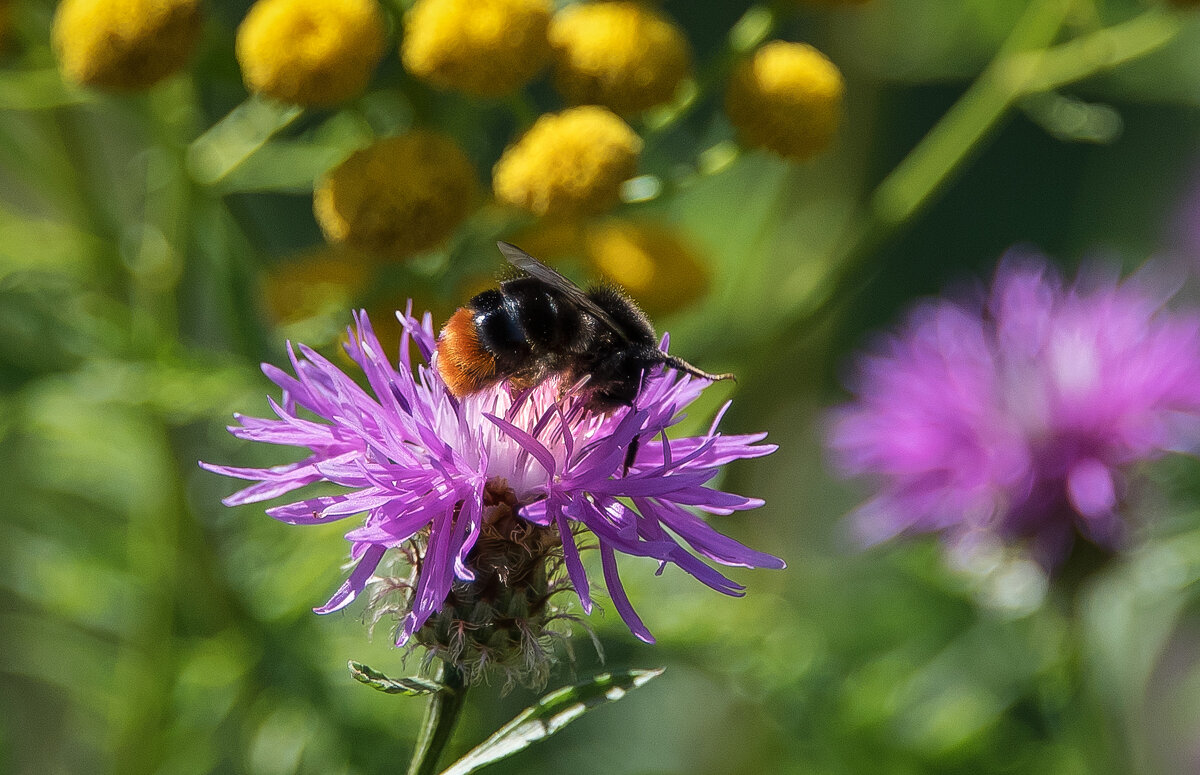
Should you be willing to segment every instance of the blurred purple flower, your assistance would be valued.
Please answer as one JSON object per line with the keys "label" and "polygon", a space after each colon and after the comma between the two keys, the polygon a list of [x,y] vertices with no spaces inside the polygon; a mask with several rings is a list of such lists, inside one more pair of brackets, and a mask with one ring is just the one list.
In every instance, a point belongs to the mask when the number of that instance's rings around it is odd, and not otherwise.
{"label": "blurred purple flower", "polygon": [[1196,257],[1200,257],[1200,166],[1193,163],[1193,170],[1191,180],[1166,226],[1166,242],[1185,256],[1192,257],[1192,271],[1200,271],[1200,266],[1196,266]]}
{"label": "blurred purple flower", "polygon": [[[278,420],[236,416],[241,425],[229,429],[237,438],[308,448],[312,454],[298,463],[262,469],[201,464],[207,470],[257,482],[224,500],[230,506],[273,499],[315,482],[329,482],[350,489],[346,493],[315,497],[267,509],[268,515],[291,524],[318,524],[365,513],[362,524],[346,533],[355,565],[347,580],[317,613],[328,613],[346,607],[364,588],[388,549],[400,547],[425,530],[427,542],[412,605],[399,632],[398,643],[405,643],[444,603],[455,579],[473,580],[471,553],[487,517],[483,502],[488,483],[512,489],[523,519],[558,530],[568,575],[585,611],[591,611],[589,584],[574,536],[575,525],[582,524],[597,542],[605,584],[618,612],[636,636],[649,643],[654,640],[629,603],[617,572],[616,552],[673,563],[717,591],[738,596],[744,589],[695,556],[732,566],[783,568],[781,559],[748,548],[714,530],[691,510],[723,515],[760,506],[763,502],[703,486],[730,460],[768,455],[776,447],[758,443],[766,434],[725,436],[716,432],[719,415],[706,435],[667,441],[666,430],[682,419],[681,410],[702,393],[707,382],[662,370],[649,377],[634,407],[600,415],[585,411],[586,396],[548,381],[513,398],[505,384],[457,400],[448,392],[435,367],[409,365],[413,342],[427,365],[437,349],[430,316],[419,322],[409,314],[397,314],[404,329],[399,371],[388,362],[365,313],[359,313],[346,350],[364,372],[373,396],[321,355],[300,344],[299,356],[289,347],[295,378],[266,363],[263,372],[284,390],[282,405],[270,401]],[[641,439],[636,461],[625,471],[626,451],[635,438]],[[300,408],[317,416],[323,423],[301,416]]]}
{"label": "blurred purple flower", "polygon": [[1011,256],[1000,263],[989,297],[972,303],[932,300],[916,307],[903,330],[860,361],[851,386],[858,399],[835,412],[829,441],[838,463],[848,475],[873,474],[880,482],[878,494],[854,513],[854,525],[865,540],[874,543],[907,532],[941,531],[955,545],[990,536],[1028,543],[1033,556],[1050,569],[1066,557],[1076,532],[1107,549],[1117,548],[1124,531],[1118,512],[1125,468],[1169,450],[1192,448],[1200,437],[1200,313],[1163,311],[1164,294],[1151,291],[1150,267],[1135,281],[1084,274],[1070,287],[1044,258]]}

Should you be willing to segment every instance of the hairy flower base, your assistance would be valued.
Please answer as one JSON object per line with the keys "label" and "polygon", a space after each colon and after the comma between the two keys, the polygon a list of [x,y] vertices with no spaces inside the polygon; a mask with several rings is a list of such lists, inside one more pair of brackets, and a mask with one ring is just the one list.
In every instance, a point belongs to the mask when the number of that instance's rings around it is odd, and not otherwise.
{"label": "hairy flower base", "polygon": [[[783,568],[781,559],[748,548],[714,530],[693,511],[722,514],[758,507],[761,501],[706,487],[728,461],[770,454],[775,447],[759,443],[765,435],[724,436],[713,426],[702,436],[669,440],[666,432],[683,418],[682,410],[701,393],[708,382],[669,371],[649,374],[635,405],[606,414],[589,412],[586,391],[577,386],[565,390],[552,378],[514,396],[504,383],[457,400],[446,388],[433,362],[437,346],[429,314],[420,322],[406,313],[398,316],[404,329],[398,370],[387,360],[364,312],[359,314],[347,346],[348,355],[362,368],[373,396],[321,355],[303,345],[290,352],[295,377],[267,364],[263,371],[284,390],[282,403],[271,402],[277,419],[241,418],[231,432],[244,439],[309,448],[309,458],[267,470],[203,464],[208,470],[257,482],[225,500],[227,506],[269,500],[322,480],[347,488],[343,494],[310,498],[267,509],[269,515],[292,524],[317,524],[363,514],[363,523],[346,533],[355,566],[346,581],[318,613],[340,610],[361,594],[391,548],[407,551],[415,562],[397,643],[417,637],[451,648],[449,622],[464,622],[462,648],[492,645],[494,636],[512,640],[512,627],[494,620],[480,630],[475,611],[539,616],[537,601],[555,589],[544,559],[560,553],[566,574],[586,613],[591,611],[590,582],[580,558],[577,533],[597,545],[603,577],[616,610],[639,639],[654,640],[626,598],[618,572],[616,552],[674,564],[719,592],[740,596],[744,589],[699,558],[730,566]],[[434,635],[419,635],[436,613],[453,611],[433,625]],[[426,364],[410,366],[413,343]],[[636,439],[636,457],[628,459]]]}
{"label": "hairy flower base", "polygon": [[[519,682],[538,688],[546,682],[551,662],[550,651],[555,640],[566,642],[566,635],[548,628],[552,622],[575,618],[554,600],[571,586],[563,571],[562,543],[557,530],[522,520],[518,513],[521,504],[504,478],[491,479],[484,488],[484,514],[481,535],[466,561],[476,578],[471,581],[455,580],[442,609],[430,617],[412,639],[426,649],[425,660],[439,659],[461,670],[469,684],[478,681],[488,668],[497,667],[506,675],[508,684]],[[373,626],[386,617],[402,620],[411,608],[420,573],[421,559],[428,547],[428,531],[423,531],[389,562],[386,558],[372,583],[367,615]],[[382,570],[391,563],[405,577],[385,575]]]}

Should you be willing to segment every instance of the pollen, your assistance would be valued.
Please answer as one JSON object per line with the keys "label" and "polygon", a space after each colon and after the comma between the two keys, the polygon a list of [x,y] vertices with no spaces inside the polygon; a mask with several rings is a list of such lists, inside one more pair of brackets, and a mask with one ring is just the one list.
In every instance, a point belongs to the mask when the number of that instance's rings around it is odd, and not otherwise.
{"label": "pollen", "polygon": [[726,111],[745,145],[764,148],[790,159],[801,160],[812,156],[828,147],[836,134],[841,117],[844,82],[839,69],[818,50],[806,44],[775,41],[764,46],[737,68],[731,78],[725,100]]}
{"label": "pollen", "polygon": [[554,16],[549,29],[550,44],[554,52],[554,82],[559,91],[573,104],[601,104],[620,114],[636,113],[671,99],[691,66],[691,57],[686,37],[676,24],[661,13],[638,2],[621,1],[569,5]]}
{"label": "pollen", "polygon": [[319,180],[314,196],[314,210],[318,223],[329,242],[388,257],[402,257],[433,248],[446,239],[469,212],[477,195],[477,183],[474,169],[464,152],[449,137],[429,131],[417,131],[408,134],[384,139],[354,153]]}
{"label": "pollen", "polygon": [[407,71],[439,88],[459,91],[478,96],[493,97],[508,94],[532,80],[549,61],[550,49],[546,34],[552,11],[548,0],[418,0],[405,17],[405,29],[400,51],[403,64]]}
{"label": "pollen", "polygon": [[494,357],[482,346],[476,332],[471,309],[461,308],[452,315],[443,328],[438,340],[437,349],[438,354],[437,367],[443,380],[452,394],[459,397],[478,390],[486,385],[495,374],[496,366]]}
{"label": "pollen", "polygon": [[364,91],[375,68],[383,56],[385,41],[384,19],[376,0],[257,0],[237,30],[236,54],[247,89],[284,102],[320,106],[333,105],[355,97]]}
{"label": "pollen", "polygon": [[185,67],[200,34],[201,17],[199,0],[62,0],[57,9],[53,20],[52,41],[64,79],[75,83],[116,91],[144,89]]}
{"label": "pollen", "polygon": [[703,297],[709,289],[711,270],[699,251],[682,232],[668,224],[651,221],[630,221],[612,219],[588,229],[585,245],[587,258],[605,278],[625,288],[648,314],[655,316],[678,311]]}
{"label": "pollen", "polygon": [[643,141],[628,125],[608,109],[597,106],[583,106],[541,116],[524,136],[506,149],[493,170],[493,190],[498,201],[521,208],[539,216],[563,217],[600,213],[617,203],[622,182],[636,173]]}

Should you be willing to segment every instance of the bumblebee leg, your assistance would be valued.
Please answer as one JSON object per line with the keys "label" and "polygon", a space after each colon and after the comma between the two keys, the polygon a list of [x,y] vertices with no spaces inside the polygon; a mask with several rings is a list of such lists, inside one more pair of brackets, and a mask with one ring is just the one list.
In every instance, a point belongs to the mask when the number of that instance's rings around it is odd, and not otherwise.
{"label": "bumblebee leg", "polygon": [[640,446],[640,435],[635,435],[629,445],[628,445],[624,461],[623,476],[627,476],[631,467],[635,461],[636,455]]}

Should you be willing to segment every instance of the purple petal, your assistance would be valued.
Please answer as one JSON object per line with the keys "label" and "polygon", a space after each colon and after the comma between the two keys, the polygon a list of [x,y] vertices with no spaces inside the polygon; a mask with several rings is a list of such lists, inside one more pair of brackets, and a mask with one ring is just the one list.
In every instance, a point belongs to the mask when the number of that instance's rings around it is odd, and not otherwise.
{"label": "purple petal", "polygon": [[475,576],[468,566],[466,561],[468,555],[475,544],[481,532],[482,524],[482,493],[473,493],[463,500],[462,506],[457,518],[456,527],[458,531],[458,537],[455,542],[458,548],[455,554],[454,565],[456,577],[464,581],[473,581]]}
{"label": "purple petal", "polygon": [[433,501],[419,498],[398,499],[381,507],[372,513],[368,523],[347,533],[345,537],[353,543],[378,543],[390,546],[397,545],[410,537],[427,525],[448,513],[452,513],[457,499],[453,497]]}
{"label": "purple petal", "polygon": [[552,520],[547,511],[547,500],[543,499],[521,507],[518,513],[522,518],[539,525],[546,526],[551,524]]}
{"label": "purple petal", "polygon": [[508,421],[485,412],[484,417],[496,425],[515,441],[527,452],[537,460],[550,476],[554,476],[557,467],[552,453],[539,441],[528,433],[518,428]]}
{"label": "purple petal", "polygon": [[733,581],[681,548],[672,553],[671,559],[680,568],[707,586],[723,594],[736,597],[744,596],[744,586]]}
{"label": "purple petal", "polygon": [[[710,468],[720,467],[734,460],[760,457],[770,454],[776,450],[777,446],[773,444],[755,444],[765,438],[766,433],[755,434],[675,439],[671,442],[672,451],[674,455],[690,456],[699,448],[704,447],[706,452],[693,460],[694,466]],[[653,466],[662,465],[664,460],[660,442],[654,441],[644,445],[643,450],[639,455],[639,468],[644,469]]]}
{"label": "purple petal", "polygon": [[614,553],[611,548],[602,543],[600,549],[604,577],[607,590],[619,614],[634,635],[644,642],[651,644],[655,643],[655,639],[635,612],[626,594],[621,582]]}
{"label": "purple petal", "polygon": [[335,516],[330,516],[326,509],[349,500],[350,495],[334,495],[317,497],[289,504],[270,508],[266,510],[267,515],[280,521],[290,524],[320,524],[346,518],[351,515],[366,510],[345,511]]}
{"label": "purple petal", "polygon": [[1068,472],[1067,483],[1069,497],[1073,507],[1085,517],[1094,517],[1109,513],[1115,508],[1117,500],[1115,487],[1110,470],[1100,460],[1088,459],[1079,462]]}
{"label": "purple petal", "polygon": [[270,469],[259,469],[219,466],[201,462],[201,467],[212,472],[242,479],[263,479],[260,483],[245,488],[223,499],[222,503],[227,506],[235,506],[268,500],[287,493],[319,480],[320,476],[314,472],[306,472],[306,468],[311,471],[310,460]]}
{"label": "purple petal", "polygon": [[702,555],[714,561],[733,566],[784,569],[787,565],[782,559],[766,553],[754,550],[719,532],[695,515],[674,503],[641,499],[634,500],[643,516],[653,516],[679,535]]}
{"label": "purple petal", "polygon": [[414,596],[411,610],[405,619],[397,638],[397,645],[402,645],[426,622],[431,615],[442,607],[453,581],[453,565],[451,545],[452,511],[435,516],[431,526],[430,537]]}
{"label": "purple petal", "polygon": [[720,515],[727,515],[735,511],[754,509],[763,505],[763,500],[756,498],[752,498],[709,488],[696,487],[686,490],[672,491],[666,499],[681,505],[690,505],[709,513]]}
{"label": "purple petal", "polygon": [[350,604],[363,589],[367,581],[376,569],[386,550],[384,547],[372,545],[365,552],[355,568],[347,579],[328,601],[322,606],[313,609],[316,614],[327,614],[341,609]]}
{"label": "purple petal", "polygon": [[620,478],[599,481],[588,486],[594,493],[615,496],[637,497],[642,496],[657,496],[664,497],[685,491],[691,491],[710,480],[719,472],[715,469],[677,473],[668,475],[639,474]]}
{"label": "purple petal", "polygon": [[585,613],[590,614],[593,604],[590,593],[590,584],[579,554],[572,531],[566,520],[562,511],[555,502],[549,505],[547,513],[552,514],[562,542],[565,563],[571,583]]}

